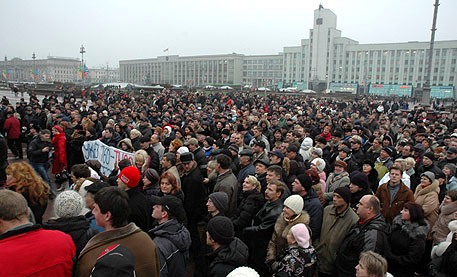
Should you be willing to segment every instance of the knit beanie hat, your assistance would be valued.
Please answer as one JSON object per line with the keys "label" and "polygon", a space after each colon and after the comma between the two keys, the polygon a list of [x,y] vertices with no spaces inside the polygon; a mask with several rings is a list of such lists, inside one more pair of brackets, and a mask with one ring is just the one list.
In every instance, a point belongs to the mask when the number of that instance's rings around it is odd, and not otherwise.
{"label": "knit beanie hat", "polygon": [[299,195],[290,195],[284,202],[284,206],[285,206],[292,210],[297,215],[301,213],[303,209],[304,203],[303,198]]}
{"label": "knit beanie hat", "polygon": [[428,158],[433,161],[435,160],[435,158],[434,153],[430,152],[425,152],[423,156]]}
{"label": "knit beanie hat", "polygon": [[444,166],[444,167],[448,168],[451,172],[451,176],[454,176],[456,173],[456,165],[454,164],[449,163]]}
{"label": "knit beanie hat", "polygon": [[224,216],[216,216],[209,220],[207,227],[207,230],[212,239],[216,242],[222,245],[228,245],[234,238],[235,233],[234,231],[234,227],[232,221],[228,218]]}
{"label": "knit beanie hat", "polygon": [[393,149],[389,147],[385,147],[381,149],[383,150],[381,151],[385,151],[389,156],[392,156],[393,152]]}
{"label": "knit beanie hat", "polygon": [[368,188],[368,179],[366,175],[358,171],[355,171],[350,174],[350,180],[352,184],[356,185],[361,188],[364,189]]}
{"label": "knit beanie hat", "polygon": [[228,197],[227,193],[223,192],[215,192],[209,195],[209,199],[213,202],[214,206],[216,207],[218,211],[222,213],[226,213],[228,210]]}
{"label": "knit beanie hat", "polygon": [[73,190],[67,190],[62,192],[57,196],[55,200],[54,205],[55,214],[59,217],[72,217],[80,215],[82,211],[83,207],[83,200],[79,193]]}
{"label": "knit beanie hat", "polygon": [[339,187],[334,190],[334,194],[335,193],[339,194],[344,201],[349,204],[351,201],[351,193],[348,187],[343,186],[345,187]]}
{"label": "knit beanie hat", "polygon": [[304,189],[308,192],[312,185],[312,180],[308,175],[304,174],[300,174],[296,176],[296,177]]}
{"label": "knit beanie hat", "polygon": [[157,184],[160,178],[159,175],[155,169],[150,168],[148,169],[147,169],[145,173],[145,177],[150,181],[153,183],[151,184]]}
{"label": "knit beanie hat", "polygon": [[297,242],[298,245],[303,248],[309,248],[310,246],[310,236],[308,228],[305,224],[301,223],[300,223],[293,226],[292,226],[290,230],[292,234]]}
{"label": "knit beanie hat", "polygon": [[326,162],[321,158],[316,158],[312,160],[311,164],[315,165],[319,171],[320,172],[322,172],[324,169],[326,165]]}
{"label": "knit beanie hat", "polygon": [[259,277],[259,274],[253,269],[249,267],[243,266],[235,269],[226,276],[229,277]]}
{"label": "knit beanie hat", "polygon": [[432,184],[435,180],[435,175],[434,173],[430,171],[427,171],[423,173],[419,176],[422,177],[424,176],[427,177],[430,181]]}
{"label": "knit beanie hat", "polygon": [[139,184],[141,177],[140,171],[135,167],[133,166],[128,166],[123,169],[120,173],[118,179],[119,179],[125,184],[129,187],[132,188],[136,187]]}

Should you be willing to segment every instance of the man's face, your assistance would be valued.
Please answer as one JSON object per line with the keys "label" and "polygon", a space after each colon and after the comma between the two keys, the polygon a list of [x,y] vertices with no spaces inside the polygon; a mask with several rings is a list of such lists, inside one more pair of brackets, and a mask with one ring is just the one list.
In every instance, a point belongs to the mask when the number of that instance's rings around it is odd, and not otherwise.
{"label": "man's face", "polygon": [[401,180],[402,175],[400,170],[392,169],[389,173],[390,181],[394,184],[396,184],[400,182]]}
{"label": "man's face", "polygon": [[304,189],[298,179],[295,179],[293,183],[292,184],[292,191],[295,192],[299,192],[303,190],[304,190]]}
{"label": "man's face", "polygon": [[141,148],[144,149],[148,149],[150,144],[150,142],[148,141],[146,142],[142,142],[141,144]]}
{"label": "man's face", "polygon": [[254,145],[252,148],[252,152],[257,154],[262,152],[263,150],[263,148],[257,145]]}
{"label": "man's face", "polygon": [[338,193],[334,193],[333,196],[333,203],[336,208],[340,208],[346,206],[344,205],[348,205],[347,204],[344,200]]}
{"label": "man's face", "polygon": [[432,160],[425,156],[423,158],[423,165],[426,166],[431,166],[433,162]]}
{"label": "man's face", "polygon": [[95,203],[92,210],[92,214],[94,215],[96,222],[97,225],[103,228],[105,228],[106,224],[106,214],[104,214],[101,212],[99,207],[97,203]]}
{"label": "man's face", "polygon": [[49,134],[40,134],[40,140],[43,141],[50,141],[51,135]]}
{"label": "man's face", "polygon": [[153,134],[151,137],[151,142],[154,144],[159,142],[159,139],[157,134]]}
{"label": "man's face", "polygon": [[214,204],[212,200],[210,199],[209,198],[206,204],[208,212],[211,213],[217,211],[217,209]]}
{"label": "man's face", "polygon": [[167,158],[165,157],[164,156],[161,160],[161,162],[162,168],[167,169],[171,167],[171,165]]}
{"label": "man's face", "polygon": [[152,217],[157,220],[158,220],[162,219],[163,215],[163,207],[161,205],[155,204],[157,205],[153,205]]}
{"label": "man's face", "polygon": [[188,162],[190,163],[185,163],[184,166],[184,168],[186,172],[190,172],[191,171],[193,162]]}
{"label": "man's face", "polygon": [[285,140],[288,142],[294,142],[295,140],[293,135],[292,132],[287,132],[286,135]]}
{"label": "man's face", "polygon": [[266,179],[267,183],[268,183],[273,180],[280,180],[280,177],[276,175],[276,173],[272,171],[268,171],[267,169]]}
{"label": "man's face", "polygon": [[412,155],[411,146],[409,145],[405,145],[407,146],[404,146],[401,152],[402,154],[402,156],[407,157],[411,156]]}
{"label": "man's face", "polygon": [[279,164],[281,160],[280,158],[275,155],[270,155],[269,158],[270,164]]}
{"label": "man's face", "polygon": [[118,177],[117,182],[118,187],[124,190],[128,188],[128,186],[126,184],[122,182],[120,178],[119,179]]}
{"label": "man's face", "polygon": [[255,164],[255,173],[260,175],[261,174],[265,173],[267,171],[267,167],[263,164],[259,162]]}
{"label": "man's face", "polygon": [[368,219],[372,208],[369,205],[369,200],[371,196],[366,195],[360,199],[359,203],[357,206],[357,213],[362,220]]}
{"label": "man's face", "polygon": [[104,138],[108,139],[112,137],[112,133],[107,129],[104,131]]}
{"label": "man's face", "polygon": [[277,192],[277,186],[273,184],[270,184],[269,186],[268,184],[265,193],[265,199],[268,201],[274,201],[278,199],[279,199],[281,193]]}

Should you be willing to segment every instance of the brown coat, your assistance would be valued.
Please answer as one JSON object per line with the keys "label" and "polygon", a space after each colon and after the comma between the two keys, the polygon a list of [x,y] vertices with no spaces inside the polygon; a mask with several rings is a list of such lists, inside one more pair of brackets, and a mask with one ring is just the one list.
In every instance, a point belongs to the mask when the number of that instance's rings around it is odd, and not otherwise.
{"label": "brown coat", "polygon": [[412,191],[402,182],[400,184],[400,189],[396,194],[391,205],[390,200],[391,194],[389,188],[389,182],[380,185],[376,192],[376,195],[380,201],[381,205],[381,212],[386,221],[391,224],[395,216],[399,215],[401,210],[402,210],[405,203],[410,202],[414,202],[414,196]]}
{"label": "brown coat", "polygon": [[119,244],[129,249],[135,257],[135,266],[136,276],[140,277],[159,276],[160,272],[160,263],[156,246],[149,235],[139,229],[133,222],[123,227],[113,230],[102,232],[94,236],[87,244],[80,254],[77,263],[75,277],[89,277],[100,253],[108,247],[114,244]]}
{"label": "brown coat", "polygon": [[452,201],[454,202],[449,203],[446,205],[441,207],[441,213],[440,213],[436,222],[432,229],[433,241],[434,245],[439,243],[445,241],[448,234],[449,234],[450,230],[448,227],[449,222],[450,222],[455,219],[455,213],[457,210],[457,201]]}
{"label": "brown coat", "polygon": [[439,188],[439,183],[436,179],[432,184],[426,187],[422,187],[422,185],[418,185],[414,194],[415,202],[421,205],[424,211],[424,215],[430,226],[430,230],[427,236],[427,240],[432,240],[432,231],[436,221],[437,221],[438,217],[439,201],[439,197],[438,197],[440,189]]}
{"label": "brown coat", "polygon": [[310,217],[306,211],[302,211],[302,213],[299,217],[294,220],[288,222],[285,220],[283,215],[280,215],[277,220],[274,227],[274,231],[271,239],[268,245],[266,259],[267,262],[276,261],[281,257],[285,250],[288,245],[287,240],[287,235],[291,227],[297,224],[302,223],[309,227]]}

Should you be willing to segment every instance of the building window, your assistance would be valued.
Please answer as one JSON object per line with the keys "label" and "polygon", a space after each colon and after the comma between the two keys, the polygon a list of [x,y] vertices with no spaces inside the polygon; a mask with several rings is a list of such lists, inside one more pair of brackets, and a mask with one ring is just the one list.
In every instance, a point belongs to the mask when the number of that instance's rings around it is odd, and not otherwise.
{"label": "building window", "polygon": [[317,18],[316,21],[316,25],[322,25],[323,23],[323,18]]}

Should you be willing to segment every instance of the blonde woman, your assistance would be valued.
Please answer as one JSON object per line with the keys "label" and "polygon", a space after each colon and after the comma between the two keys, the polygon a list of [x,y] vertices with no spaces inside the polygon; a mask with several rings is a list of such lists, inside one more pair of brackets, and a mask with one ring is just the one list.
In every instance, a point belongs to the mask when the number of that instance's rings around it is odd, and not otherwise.
{"label": "blonde woman", "polygon": [[43,216],[47,207],[49,194],[50,194],[50,189],[48,185],[35,171],[27,162],[22,161],[10,164],[5,171],[7,179],[6,180],[6,184],[7,188],[24,196],[27,201],[28,205],[31,209],[35,218],[37,224],[41,224]]}
{"label": "blonde woman", "polygon": [[141,145],[140,141],[139,141],[142,135],[140,131],[136,129],[132,129],[130,132],[130,137],[132,145],[135,151],[139,150],[141,149]]}
{"label": "blonde woman", "polygon": [[141,150],[136,151],[134,157],[135,165],[136,167],[140,172],[143,175],[149,167],[150,162],[150,158],[147,152],[146,151],[141,149]]}
{"label": "blonde woman", "polygon": [[244,227],[250,226],[252,220],[257,213],[261,208],[265,202],[264,195],[260,192],[261,188],[260,183],[255,176],[250,175],[246,177],[243,183],[242,188],[242,193],[240,197],[240,201],[237,209],[234,216],[232,217],[232,221],[234,225],[236,235],[242,238],[241,234]]}

